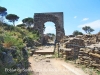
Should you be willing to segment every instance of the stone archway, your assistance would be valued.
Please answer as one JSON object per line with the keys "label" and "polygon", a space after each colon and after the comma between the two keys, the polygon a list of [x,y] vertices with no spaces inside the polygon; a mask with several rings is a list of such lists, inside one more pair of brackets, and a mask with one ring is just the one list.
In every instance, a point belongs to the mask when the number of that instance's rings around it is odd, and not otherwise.
{"label": "stone archway", "polygon": [[40,36],[40,40],[42,44],[43,42],[43,33],[44,23],[50,21],[54,23],[55,23],[56,33],[56,40],[58,41],[62,40],[60,39],[64,37],[62,36],[65,36],[64,28],[63,23],[63,12],[58,12],[54,13],[35,13],[34,16],[34,29],[37,30],[38,30]]}

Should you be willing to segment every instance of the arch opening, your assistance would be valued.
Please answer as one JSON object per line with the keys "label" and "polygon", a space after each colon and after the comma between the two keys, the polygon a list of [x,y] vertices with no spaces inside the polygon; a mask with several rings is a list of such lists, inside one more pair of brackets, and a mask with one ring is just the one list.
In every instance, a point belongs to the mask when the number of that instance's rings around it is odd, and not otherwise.
{"label": "arch opening", "polygon": [[44,40],[43,40],[45,44],[54,44],[54,41],[56,37],[56,30],[55,23],[50,21],[48,21],[44,23],[43,36],[44,34]]}

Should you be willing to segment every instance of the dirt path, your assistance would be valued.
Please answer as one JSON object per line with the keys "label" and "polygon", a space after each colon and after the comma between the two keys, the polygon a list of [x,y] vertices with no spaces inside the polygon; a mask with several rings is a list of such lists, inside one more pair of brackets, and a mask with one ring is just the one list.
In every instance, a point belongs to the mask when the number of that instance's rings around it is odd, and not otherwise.
{"label": "dirt path", "polygon": [[29,61],[31,64],[30,64],[33,71],[34,71],[33,74],[34,75],[89,75],[85,73],[81,70],[83,69],[78,68],[73,65],[69,63],[66,63],[65,61],[54,58],[46,58],[43,56],[33,56],[35,57],[31,57],[30,56]]}
{"label": "dirt path", "polygon": [[62,60],[62,61],[58,59],[48,59],[48,58],[41,60],[37,60],[39,61],[35,60],[32,56],[31,58],[30,56],[29,61],[31,64],[32,70],[33,68],[34,74],[32,75],[36,74],[34,75],[87,75],[89,74],[85,74],[80,68],[77,68],[73,65],[69,63],[67,63]]}

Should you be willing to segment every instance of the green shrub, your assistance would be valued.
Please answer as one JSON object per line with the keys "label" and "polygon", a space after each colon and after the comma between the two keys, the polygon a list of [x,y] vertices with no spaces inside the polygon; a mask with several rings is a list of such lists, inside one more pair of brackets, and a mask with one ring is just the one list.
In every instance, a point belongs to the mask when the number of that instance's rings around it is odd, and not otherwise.
{"label": "green shrub", "polygon": [[23,47],[23,43],[22,39],[19,39],[12,36],[5,36],[4,39],[4,44],[2,44],[6,47],[16,46],[19,47]]}
{"label": "green shrub", "polygon": [[8,25],[4,27],[4,30],[8,30],[12,31],[15,30],[15,27],[11,25]]}

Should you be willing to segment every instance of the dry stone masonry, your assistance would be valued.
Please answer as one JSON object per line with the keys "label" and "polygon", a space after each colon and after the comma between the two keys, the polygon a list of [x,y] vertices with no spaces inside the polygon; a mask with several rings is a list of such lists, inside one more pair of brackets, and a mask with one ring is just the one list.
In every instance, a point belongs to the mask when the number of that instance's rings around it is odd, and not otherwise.
{"label": "dry stone masonry", "polygon": [[[79,53],[80,48],[81,48],[85,47],[84,40],[77,38],[68,38],[64,44],[63,45],[64,48],[67,48],[66,53],[67,51],[66,55],[67,57],[68,55],[67,54],[72,55],[70,56],[73,58],[77,58]],[[68,48],[71,49],[69,52]],[[60,49],[63,50],[65,51],[65,49]],[[69,53],[70,53],[71,54],[69,54]]]}
{"label": "dry stone masonry", "polygon": [[63,57],[66,59],[70,58],[68,57],[73,58],[78,57],[78,61],[76,61],[80,64],[86,65],[87,67],[91,67],[98,68],[99,71],[100,69],[100,33],[97,34],[87,35],[70,36],[68,36],[64,37],[62,41],[61,40],[62,44],[60,45],[64,47],[60,49],[61,51],[62,56],[63,54],[62,58]]}
{"label": "dry stone masonry", "polygon": [[61,48],[60,51],[60,56],[65,59],[72,59],[74,56],[74,52],[73,48]]}
{"label": "dry stone masonry", "polygon": [[100,47],[92,47],[94,48],[89,47],[87,48],[81,48],[79,52],[79,57],[78,55],[79,63],[82,64],[83,64],[87,66],[91,66],[97,68],[99,68],[100,70]]}

